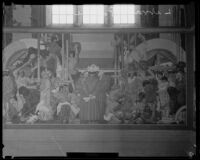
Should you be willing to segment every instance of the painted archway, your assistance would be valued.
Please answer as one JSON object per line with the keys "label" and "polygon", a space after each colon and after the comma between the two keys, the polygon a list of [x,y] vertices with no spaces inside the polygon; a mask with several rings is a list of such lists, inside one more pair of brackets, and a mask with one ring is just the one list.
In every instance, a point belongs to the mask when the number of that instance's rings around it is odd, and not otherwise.
{"label": "painted archway", "polygon": [[[180,60],[185,62],[186,60],[186,54],[184,50],[183,50],[181,46],[178,45],[173,41],[165,39],[157,38],[156,39],[152,39],[144,42],[140,44],[136,47],[136,50],[142,55],[138,56],[143,58],[139,60],[148,60],[152,58],[154,56],[158,54],[162,56],[167,58],[168,60],[173,62],[174,63],[175,63]],[[181,59],[177,59],[179,53],[183,54],[182,58]]]}
{"label": "painted archway", "polygon": [[[37,39],[29,38],[25,39],[21,39],[17,41],[13,42],[4,48],[3,53],[3,70],[11,70],[15,69],[15,66],[17,69],[17,65],[19,65],[23,63],[28,53],[28,49],[31,47],[37,49],[38,41]],[[44,46],[40,46],[40,49],[45,49],[45,47]]]}

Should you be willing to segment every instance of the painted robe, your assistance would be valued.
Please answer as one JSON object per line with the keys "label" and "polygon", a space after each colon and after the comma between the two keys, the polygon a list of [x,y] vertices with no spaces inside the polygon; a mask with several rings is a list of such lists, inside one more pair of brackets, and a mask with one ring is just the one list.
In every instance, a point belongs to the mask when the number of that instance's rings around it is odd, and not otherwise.
{"label": "painted robe", "polygon": [[53,118],[53,113],[52,108],[50,104],[51,90],[50,91],[51,87],[51,83],[49,79],[42,79],[41,84],[40,101],[41,102],[37,105],[36,112],[39,111],[39,114],[40,120],[49,120]]}
{"label": "painted robe", "polygon": [[167,90],[169,86],[168,82],[160,82],[159,84],[159,88],[158,93],[160,102],[161,108],[167,107],[169,104],[169,95],[167,91]]}
{"label": "painted robe", "polygon": [[106,87],[105,82],[104,80],[100,80],[99,77],[96,76],[92,77],[89,76],[84,79],[80,81],[79,82],[77,85],[77,89],[80,95],[80,113],[79,115],[81,123],[90,123],[95,122],[99,123],[99,122],[103,121],[103,117],[105,112],[106,104],[106,92],[105,94]]}
{"label": "painted robe", "polygon": [[139,78],[137,77],[135,78],[131,81],[128,83],[128,92],[131,97],[133,105],[136,101],[139,93],[143,91],[142,80]]}
{"label": "painted robe", "polygon": [[6,116],[8,111],[8,103],[9,99],[15,95],[17,90],[15,89],[17,89],[16,84],[14,80],[14,77],[10,76],[3,76],[3,93],[2,91],[3,95],[3,116]]}

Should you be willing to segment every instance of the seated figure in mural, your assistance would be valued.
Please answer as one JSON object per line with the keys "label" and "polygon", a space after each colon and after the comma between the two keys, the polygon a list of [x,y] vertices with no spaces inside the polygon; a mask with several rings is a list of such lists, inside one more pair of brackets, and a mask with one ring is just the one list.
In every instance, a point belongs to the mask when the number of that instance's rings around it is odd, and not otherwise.
{"label": "seated figure in mural", "polygon": [[80,109],[77,104],[78,104],[79,100],[78,96],[74,93],[72,93],[72,86],[70,90],[70,84],[63,84],[63,85],[59,87],[59,91],[58,92],[54,92],[54,95],[57,99],[59,103],[58,103],[56,111],[56,114],[58,118],[59,122],[64,123],[73,123],[73,121],[77,118],[78,112],[79,114]]}
{"label": "seated figure in mural", "polygon": [[147,80],[143,81],[143,86],[145,95],[146,103],[155,103],[156,101],[157,94],[158,88],[158,84],[157,80],[153,79],[149,80]]}
{"label": "seated figure in mural", "polygon": [[125,95],[125,83],[123,78],[122,77],[118,85],[113,85],[111,89],[106,96],[107,96],[106,101],[106,108],[104,116],[104,120],[105,120],[109,123],[115,124],[119,124],[122,123],[122,114],[123,114],[121,110],[120,111],[121,107],[120,105],[121,101]]}
{"label": "seated figure in mural", "polygon": [[59,102],[58,98],[55,96],[55,93],[59,92],[59,87],[61,82],[62,82],[61,78],[57,77],[55,77],[51,76],[51,89],[50,104],[52,108],[54,118],[56,117],[57,107],[57,106]]}
{"label": "seated figure in mural", "polygon": [[140,92],[138,95],[136,102],[136,112],[138,113],[142,113],[145,107],[145,93],[144,92]]}
{"label": "seated figure in mural", "polygon": [[98,75],[99,71],[99,67],[93,64],[87,68],[88,76],[84,78],[81,79],[77,84],[76,90],[80,95],[80,111],[79,115],[81,123],[99,123],[104,122],[103,116],[104,116],[106,104],[106,95],[105,88],[103,85],[106,83],[102,83],[99,76]]}
{"label": "seated figure in mural", "polygon": [[170,110],[170,114],[173,115],[177,112],[178,109],[186,104],[186,90],[185,75],[184,67],[185,69],[185,63],[183,62],[179,62],[174,70],[173,70],[168,73],[169,81],[170,82],[169,84],[168,91],[167,89],[170,98],[169,102]]}
{"label": "seated figure in mural", "polygon": [[133,115],[133,113],[132,115],[135,106],[134,105],[133,101],[132,96],[135,96],[132,94],[131,81],[133,79],[127,78],[130,76],[126,74],[129,72],[124,71],[123,70],[119,79],[120,93],[118,98],[117,101],[119,104],[114,110],[115,114],[115,118],[116,118],[122,122],[119,123],[128,123],[131,119]]}
{"label": "seated figure in mural", "polygon": [[8,115],[9,119],[8,120],[12,123],[16,123],[14,124],[20,123],[20,118],[19,114],[21,109],[18,107],[18,102],[16,96],[15,96],[11,98],[10,98],[9,102]]}
{"label": "seated figure in mural", "polygon": [[132,103],[134,106],[137,99],[138,94],[143,91],[142,81],[138,75],[136,71],[135,73],[133,73],[129,76],[128,77],[128,85],[127,89],[128,87],[127,94],[128,94],[130,95],[132,100]]}
{"label": "seated figure in mural", "polygon": [[40,93],[40,103],[37,105],[35,113],[36,112],[38,114],[39,120],[44,121],[51,120],[53,118],[53,114],[51,105],[50,104],[51,88],[51,82],[50,80],[51,72],[47,70],[43,70],[41,74],[42,80],[41,78]]}
{"label": "seated figure in mural", "polygon": [[21,121],[23,121],[27,120],[27,118],[31,115],[35,113],[36,107],[40,101],[40,92],[38,90],[34,89],[27,89],[27,88],[23,86],[19,88],[19,96],[23,97],[22,98],[23,103],[23,107],[20,111],[19,115],[21,116]]}
{"label": "seated figure in mural", "polygon": [[23,86],[26,87],[28,84],[28,80],[26,76],[25,78],[25,74],[23,70],[19,70],[21,71],[18,71],[18,73],[16,77],[17,88],[19,89],[19,88]]}
{"label": "seated figure in mural", "polygon": [[151,80],[147,80],[143,81],[143,84],[145,96],[145,108],[143,114],[143,118],[146,124],[147,123],[154,123],[157,119],[156,115],[157,111],[156,113],[157,103],[157,95],[158,87],[158,83],[156,79],[149,79]]}
{"label": "seated figure in mural", "polygon": [[25,70],[19,70],[18,73],[15,78],[16,78],[17,87],[18,89],[23,86],[30,89],[36,89],[35,80],[27,76],[26,75],[24,71]]}
{"label": "seated figure in mural", "polygon": [[135,111],[135,107],[132,101],[131,95],[125,94],[119,101],[120,105],[119,106],[121,114],[122,112],[121,117],[122,123],[130,123],[131,119],[132,119],[134,114],[132,113]]}
{"label": "seated figure in mural", "polygon": [[122,72],[124,73],[121,73],[121,77],[119,79],[119,86],[115,86],[117,87],[111,89],[111,90],[107,96],[107,106],[104,118],[108,123],[116,123],[114,124],[123,123],[128,123],[131,119],[133,115],[134,106],[131,95],[128,91],[129,87],[130,87],[125,75],[126,73]]}
{"label": "seated figure in mural", "polygon": [[117,102],[116,95],[119,91],[117,90],[119,89],[114,89],[116,90],[111,90],[109,94],[105,95],[107,96],[106,101],[106,108],[104,118],[104,120],[108,121],[110,123],[121,123],[121,121],[116,118],[116,120],[113,118],[115,118],[115,114],[114,109],[119,106],[119,103]]}
{"label": "seated figure in mural", "polygon": [[145,96],[144,92],[140,92],[138,95],[136,102],[136,111],[135,109],[134,114],[132,120],[130,122],[134,124],[141,124],[145,123],[143,117],[142,119],[143,112],[145,108]]}

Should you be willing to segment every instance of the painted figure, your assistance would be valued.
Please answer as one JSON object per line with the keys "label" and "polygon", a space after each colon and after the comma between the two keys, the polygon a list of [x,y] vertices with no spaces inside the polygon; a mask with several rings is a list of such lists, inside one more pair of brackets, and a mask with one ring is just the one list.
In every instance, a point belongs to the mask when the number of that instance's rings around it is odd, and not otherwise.
{"label": "painted figure", "polygon": [[40,94],[38,90],[34,89],[29,89],[23,86],[19,88],[19,96],[21,97],[23,105],[23,108],[19,111],[21,112],[20,114],[22,119],[29,117],[30,115],[35,113],[36,107],[40,101]]}
{"label": "painted figure", "polygon": [[70,123],[75,119],[78,114],[80,110],[81,109],[77,107],[79,106],[77,105],[79,101],[78,96],[77,98],[76,94],[72,93],[72,91],[70,91],[69,84],[65,84],[59,87],[59,92],[55,92],[54,95],[57,98],[59,102],[56,113],[59,120],[59,122],[64,123]]}
{"label": "painted figure", "polygon": [[69,62],[68,60],[69,64],[69,73],[71,76],[74,82],[78,82],[77,81],[79,77],[78,71],[77,68],[78,61],[78,57],[76,57],[75,51],[70,51],[69,56]]}
{"label": "painted figure", "polygon": [[105,112],[106,102],[106,95],[105,90],[98,76],[99,69],[100,68],[93,64],[87,68],[88,74],[88,76],[80,81],[79,82],[77,85],[77,90],[80,95],[80,119],[81,123],[101,123],[103,120],[104,122],[103,117]]}
{"label": "painted figure", "polygon": [[162,118],[163,117],[169,117],[170,108],[169,106],[169,102],[170,100],[169,95],[167,90],[169,86],[169,81],[168,83],[167,77],[163,77],[159,80],[158,89],[158,93],[160,105],[160,108],[163,114]]}
{"label": "painted figure", "polygon": [[9,118],[7,114],[8,112],[9,105],[8,102],[9,104],[9,99],[16,95],[17,91],[17,87],[16,83],[14,79],[14,77],[10,71],[4,71],[3,76],[3,93],[2,91],[3,95],[3,115],[5,119]]}
{"label": "painted figure", "polygon": [[51,83],[50,78],[51,74],[48,70],[44,70],[43,72],[42,70],[42,76],[40,88],[40,102],[37,106],[36,110],[36,114],[37,112],[39,116],[39,119],[43,121],[50,120],[53,118],[53,113],[52,108],[50,104],[51,88]]}

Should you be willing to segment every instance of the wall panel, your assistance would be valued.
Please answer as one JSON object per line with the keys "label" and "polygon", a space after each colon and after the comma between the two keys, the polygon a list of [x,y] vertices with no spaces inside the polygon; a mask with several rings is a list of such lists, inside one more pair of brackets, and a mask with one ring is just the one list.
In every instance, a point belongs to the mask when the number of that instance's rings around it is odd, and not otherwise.
{"label": "wall panel", "polygon": [[195,138],[195,134],[192,134],[191,131],[179,130],[121,130],[111,129],[107,130],[99,129],[92,129],[88,130],[84,129],[57,129],[53,130],[45,129],[3,129],[3,145],[4,143],[3,155],[22,156],[64,156],[68,152],[118,152],[120,156],[185,156],[187,151],[191,146]]}

